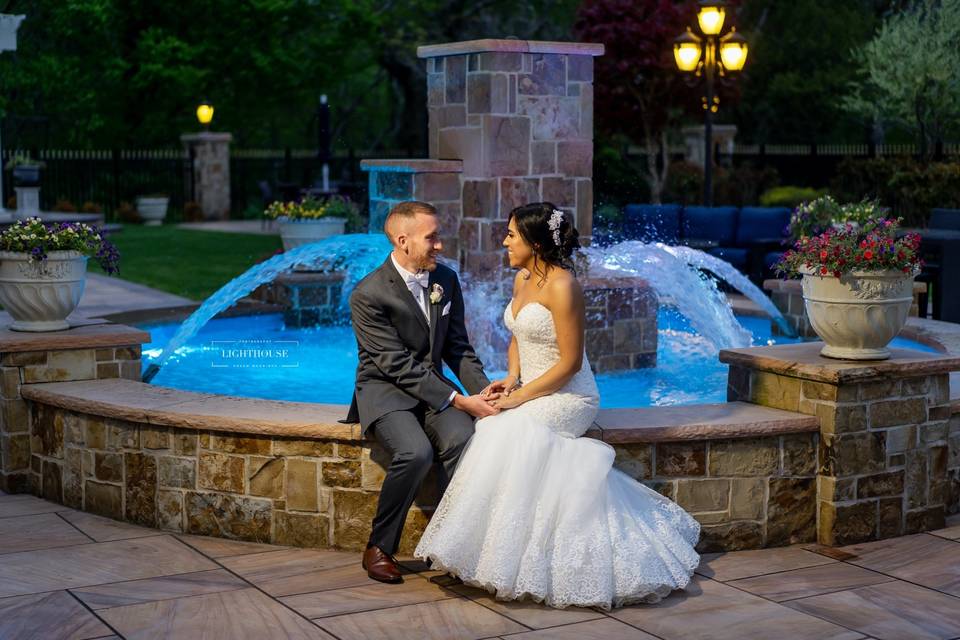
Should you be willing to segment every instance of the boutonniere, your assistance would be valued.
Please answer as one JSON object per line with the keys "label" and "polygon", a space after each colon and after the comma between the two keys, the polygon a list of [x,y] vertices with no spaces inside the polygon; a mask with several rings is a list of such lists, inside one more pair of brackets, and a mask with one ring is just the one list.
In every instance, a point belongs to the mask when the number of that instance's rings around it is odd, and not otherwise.
{"label": "boutonniere", "polygon": [[431,287],[429,295],[429,299],[431,304],[439,304],[442,300],[444,291],[441,285],[434,283]]}

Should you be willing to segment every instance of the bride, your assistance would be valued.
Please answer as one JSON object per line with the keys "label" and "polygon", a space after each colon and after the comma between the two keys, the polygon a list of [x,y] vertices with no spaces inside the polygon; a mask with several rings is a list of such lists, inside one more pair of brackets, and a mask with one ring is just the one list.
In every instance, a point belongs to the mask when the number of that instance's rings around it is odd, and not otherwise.
{"label": "bride", "polygon": [[594,439],[581,437],[596,419],[599,401],[597,386],[584,353],[584,299],[571,262],[572,252],[579,247],[578,233],[562,213],[547,202],[521,206],[511,212],[505,241],[510,266],[519,270],[503,320],[513,334],[508,353],[508,375],[483,391],[502,412],[477,421],[476,431],[414,554],[431,561],[432,567],[458,576],[464,583],[486,589],[501,599],[528,597],[555,607],[578,606],[608,609],[631,603],[656,601],[687,584],[700,559],[694,549],[701,526],[675,503],[613,468],[614,448]]}

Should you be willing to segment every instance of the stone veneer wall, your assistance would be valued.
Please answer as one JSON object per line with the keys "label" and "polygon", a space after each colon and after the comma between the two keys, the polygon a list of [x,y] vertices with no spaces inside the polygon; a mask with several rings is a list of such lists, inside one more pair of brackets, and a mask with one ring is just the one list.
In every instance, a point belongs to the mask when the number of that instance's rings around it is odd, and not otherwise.
{"label": "stone veneer wall", "polygon": [[[362,550],[367,540],[388,458],[374,441],[290,438],[158,426],[84,414],[32,402],[33,492],[71,507],[164,530],[290,545]],[[814,432],[751,438],[615,445],[617,468],[678,502],[704,524],[701,551],[734,550],[809,541],[814,539],[817,436]],[[437,501],[435,474],[429,475],[407,519],[400,552],[412,552]]]}
{"label": "stone veneer wall", "polygon": [[820,445],[817,494],[818,506],[818,542],[832,546],[931,530],[944,526],[945,513],[956,511],[960,502],[960,484],[957,476],[960,465],[960,422],[952,416],[948,371],[960,368],[960,359],[898,349],[891,361],[871,362],[832,361],[818,356],[822,342],[798,345],[721,351],[721,360],[730,364],[728,398],[816,416],[820,419]]}
{"label": "stone veneer wall", "polygon": [[615,466],[675,501],[695,517],[703,525],[698,550],[702,552],[742,550],[807,542],[816,540],[816,481],[818,435],[814,433],[798,433],[779,436],[641,444],[615,444],[616,454]]}
{"label": "stone veneer wall", "polygon": [[589,361],[596,372],[656,367],[658,342],[657,325],[658,301],[655,292],[641,279],[604,279],[588,277],[582,280],[585,295],[586,317],[585,347]]}
{"label": "stone veneer wall", "polygon": [[[818,338],[812,327],[807,316],[802,295],[801,284],[799,280],[790,280],[768,279],[763,282],[763,289],[768,291],[774,304],[787,320],[796,330],[800,336],[807,338]],[[922,283],[914,283],[913,302],[908,315],[915,317],[919,316],[919,296],[926,291],[926,285]],[[772,323],[772,335],[779,335],[782,333],[777,323]]]}
{"label": "stone veneer wall", "polygon": [[117,378],[139,380],[141,374],[139,337],[149,337],[143,332],[133,332],[129,337],[131,344],[93,348],[43,351],[10,352],[0,354],[0,459],[0,490],[8,492],[38,491],[43,470],[43,459],[33,453],[39,449],[40,441],[31,437],[28,403],[20,396],[20,386],[25,383],[55,382]]}
{"label": "stone veneer wall", "polygon": [[602,55],[603,45],[506,40],[481,40],[419,47],[418,56],[426,59],[429,124],[429,157],[462,160],[462,218],[460,222],[461,260],[466,270],[484,275],[497,268],[504,261],[500,245],[508,212],[520,204],[548,200],[571,215],[586,242],[591,237],[593,208],[592,171],[593,147],[593,56]]}
{"label": "stone veneer wall", "polygon": [[374,233],[382,232],[385,219],[390,209],[399,202],[414,200],[429,202],[435,206],[438,212],[444,256],[460,261],[461,240],[459,236],[462,213],[461,204],[461,181],[462,163],[455,160],[362,160],[361,169],[369,172],[369,232]]}

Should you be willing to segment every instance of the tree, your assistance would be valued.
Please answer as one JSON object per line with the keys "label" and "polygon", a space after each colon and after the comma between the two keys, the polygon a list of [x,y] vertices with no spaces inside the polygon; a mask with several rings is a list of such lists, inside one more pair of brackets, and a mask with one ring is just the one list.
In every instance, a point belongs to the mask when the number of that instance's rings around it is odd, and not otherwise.
{"label": "tree", "polygon": [[877,15],[886,9],[873,0],[790,0],[748,0],[738,15],[738,28],[749,41],[750,52],[746,67],[738,80],[742,99],[732,110],[733,121],[738,126],[738,139],[759,143],[863,142],[863,125],[843,110],[835,97],[843,94],[857,71],[850,51],[869,40],[878,22]]}
{"label": "tree", "polygon": [[949,129],[956,128],[960,113],[960,0],[920,0],[908,10],[891,15],[883,24],[873,39],[855,51],[854,55],[859,66],[857,79],[850,85],[851,92],[841,102],[846,109],[868,120],[883,120],[906,127],[917,136],[922,158],[929,159],[929,143],[942,142]]}
{"label": "tree", "polygon": [[[699,102],[676,68],[672,53],[672,43],[694,19],[695,11],[691,3],[678,4],[672,0],[586,0],[579,9],[574,27],[577,38],[584,41],[604,43],[605,55],[595,59],[595,106],[599,128],[607,135],[623,134],[643,147],[647,161],[645,178],[649,185],[651,202],[659,203],[669,172],[668,132],[678,124],[684,113],[699,106]],[[621,155],[626,163],[626,145],[621,145]]]}

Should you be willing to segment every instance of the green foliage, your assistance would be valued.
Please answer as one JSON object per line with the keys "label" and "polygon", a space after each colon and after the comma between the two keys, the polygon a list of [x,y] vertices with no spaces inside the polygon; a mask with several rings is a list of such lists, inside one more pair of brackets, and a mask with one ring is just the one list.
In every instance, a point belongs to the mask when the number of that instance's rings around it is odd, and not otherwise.
{"label": "green foliage", "polygon": [[938,162],[925,164],[910,158],[879,158],[866,160],[847,158],[839,164],[831,190],[839,199],[851,201],[866,199],[876,199],[890,208],[894,215],[902,217],[906,226],[925,226],[931,208],[960,208],[960,162]]}
{"label": "green foliage", "polygon": [[759,200],[761,206],[768,207],[787,207],[792,208],[798,206],[803,202],[813,200],[826,193],[826,189],[816,189],[809,187],[803,187],[786,185],[770,188],[761,194]]}
{"label": "green foliage", "polygon": [[920,0],[911,9],[893,14],[884,23],[874,38],[854,52],[859,74],[851,86],[852,91],[842,101],[843,107],[870,122],[878,120],[904,126],[918,137],[923,155],[927,156],[928,143],[935,143],[957,129],[960,110],[960,0]]}
{"label": "green foliage", "polygon": [[[713,200],[716,206],[751,206],[757,204],[760,193],[779,182],[777,171],[769,167],[758,168],[748,163],[732,167],[714,166],[713,171]],[[700,205],[703,200],[703,167],[682,161],[671,164],[665,192],[665,201],[689,205]]]}
{"label": "green foliage", "polygon": [[421,0],[389,3],[378,0],[211,0],[189,3],[160,0],[7,0],[4,12],[27,14],[18,34],[18,53],[0,55],[0,114],[7,115],[7,141],[26,149],[34,146],[143,148],[179,146],[179,134],[200,128],[194,112],[201,99],[209,100],[216,108],[212,129],[233,132],[235,145],[246,147],[311,147],[316,142],[316,112],[321,93],[329,96],[334,150],[387,148],[417,150],[426,144],[426,112],[424,62],[416,57],[417,45],[512,34],[522,38],[567,40],[577,0],[534,0],[520,6],[507,0],[467,3],[456,0]]}
{"label": "green foliage", "polygon": [[684,205],[694,205],[702,203],[704,174],[701,166],[685,162],[677,162],[670,165],[663,197],[666,202],[677,203]]}
{"label": "green foliage", "polygon": [[[862,141],[865,130],[856,119],[845,113],[837,102],[836,96],[844,94],[856,71],[850,50],[870,40],[877,23],[878,3],[871,0],[751,0],[744,3],[736,18],[739,30],[749,41],[749,55],[743,72],[735,82],[741,88],[741,100],[732,108],[738,129],[738,139],[759,142],[792,143]],[[727,104],[721,104],[720,113],[728,112]]]}

